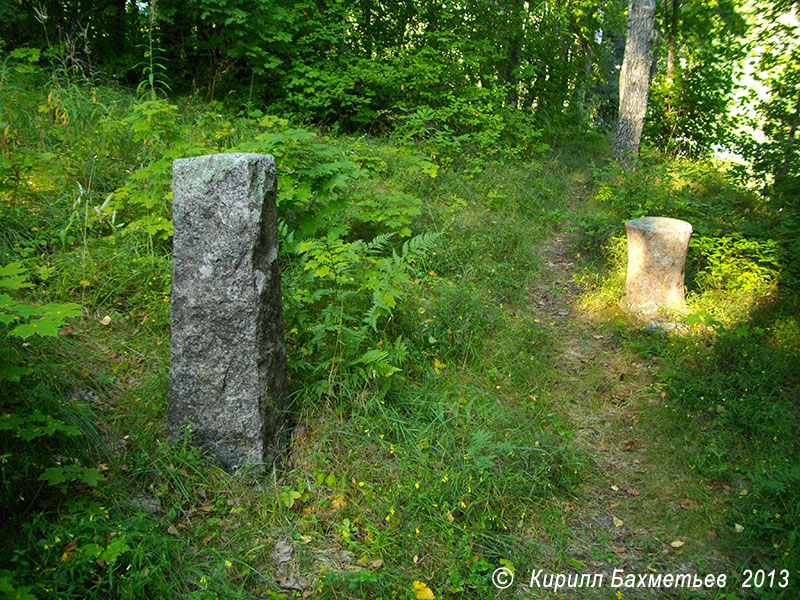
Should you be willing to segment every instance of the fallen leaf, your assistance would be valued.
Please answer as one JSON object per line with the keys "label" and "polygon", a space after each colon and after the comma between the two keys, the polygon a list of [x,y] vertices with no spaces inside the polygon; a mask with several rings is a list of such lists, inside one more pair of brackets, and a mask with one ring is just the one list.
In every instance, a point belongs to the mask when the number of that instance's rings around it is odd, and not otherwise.
{"label": "fallen leaf", "polygon": [[623,444],[622,449],[624,451],[631,451],[633,450],[635,446],[635,442],[632,440],[630,440]]}
{"label": "fallen leaf", "polygon": [[615,516],[612,516],[613,523],[616,528],[621,527],[624,523],[623,521]]}
{"label": "fallen leaf", "polygon": [[615,546],[614,546],[612,544],[611,548],[614,553],[618,555],[626,554],[627,550],[625,547]]}
{"label": "fallen leaf", "polygon": [[370,566],[374,569],[380,569],[383,565],[383,560],[379,558],[372,561],[371,560]]}
{"label": "fallen leaf", "polygon": [[608,508],[614,508],[620,505],[620,502],[614,502],[610,504]]}
{"label": "fallen leaf", "polygon": [[432,600],[436,597],[433,592],[426,583],[420,581],[414,580],[412,584],[412,588],[415,592],[415,598],[419,600]]}
{"label": "fallen leaf", "polygon": [[700,508],[700,505],[696,502],[689,499],[685,499],[680,502],[680,507],[686,510],[696,510]]}
{"label": "fallen leaf", "polygon": [[670,543],[671,546],[676,549],[682,547],[685,543],[683,540],[677,539]]}
{"label": "fallen leaf", "polygon": [[338,510],[338,509],[346,507],[347,505],[343,494],[336,494],[329,497],[331,500],[331,505],[334,510]]}
{"label": "fallen leaf", "polygon": [[111,321],[111,317],[108,315],[106,315],[99,321],[101,325],[107,326]]}
{"label": "fallen leaf", "polygon": [[167,529],[167,533],[174,536],[179,537],[179,533],[178,531],[174,526],[170,525]]}
{"label": "fallen leaf", "polygon": [[617,485],[613,485],[612,484],[611,489],[615,491],[619,491],[619,487]]}
{"label": "fallen leaf", "polygon": [[740,533],[744,530],[744,526],[740,525],[742,524],[735,523],[734,526],[736,532],[739,533]]}
{"label": "fallen leaf", "polygon": [[638,489],[634,488],[630,488],[626,490],[627,494],[631,495],[632,496],[636,496],[640,495],[640,491]]}

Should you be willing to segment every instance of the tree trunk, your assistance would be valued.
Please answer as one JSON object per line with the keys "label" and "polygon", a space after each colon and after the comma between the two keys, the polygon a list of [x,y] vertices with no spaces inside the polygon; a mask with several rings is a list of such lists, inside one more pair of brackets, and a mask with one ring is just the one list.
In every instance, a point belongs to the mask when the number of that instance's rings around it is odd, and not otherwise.
{"label": "tree trunk", "polygon": [[506,104],[517,108],[519,104],[519,79],[518,70],[521,64],[522,54],[522,48],[524,40],[527,15],[526,9],[522,0],[516,0],[511,3],[510,13],[508,16],[510,25],[512,32],[508,54],[508,60],[505,73],[505,81],[509,86],[509,93],[506,99]]}
{"label": "tree trunk", "polygon": [[619,118],[613,152],[615,159],[626,162],[633,156],[638,155],[646,111],[649,89],[649,76],[654,30],[655,0],[630,0],[627,27],[627,36],[623,63],[620,75],[620,95]]}
{"label": "tree trunk", "polygon": [[672,0],[672,8],[670,18],[670,27],[668,35],[668,46],[667,69],[666,73],[668,80],[672,80],[675,68],[675,64],[677,59],[677,28],[679,4],[679,0]]}

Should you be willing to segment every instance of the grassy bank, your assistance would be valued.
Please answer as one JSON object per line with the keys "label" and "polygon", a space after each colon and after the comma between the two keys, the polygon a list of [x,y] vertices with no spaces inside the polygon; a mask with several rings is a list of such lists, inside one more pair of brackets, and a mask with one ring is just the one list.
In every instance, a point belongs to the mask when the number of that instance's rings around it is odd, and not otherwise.
{"label": "grassy bank", "polygon": [[[797,449],[798,331],[792,221],[708,165],[652,158],[634,173],[599,167],[606,147],[598,140],[518,160],[435,152],[394,140],[329,136],[257,111],[241,115],[193,99],[141,100],[117,87],[86,88],[41,73],[8,79],[0,91],[2,128],[0,265],[15,265],[3,273],[4,356],[1,512],[13,516],[5,527],[0,589],[14,597],[109,598],[230,598],[273,597],[364,598],[493,598],[492,572],[503,564],[522,573],[535,565],[584,571],[643,565],[614,554],[615,540],[596,536],[575,549],[576,529],[568,514],[593,502],[582,490],[596,484],[600,454],[576,440],[575,404],[597,401],[608,389],[569,371],[564,352],[579,337],[578,319],[589,323],[586,335],[617,340],[603,351],[654,363],[645,415],[670,452],[652,451],[653,468],[688,473],[715,490],[710,511],[726,568],[755,564],[797,570]],[[192,446],[164,443],[169,339],[171,159],[230,150],[268,152],[277,156],[284,305],[292,394],[298,425],[285,467],[264,481],[229,475]],[[690,219],[697,231],[688,268],[689,334],[678,336],[631,327],[615,307],[624,281],[620,236],[624,219],[656,211]],[[571,297],[542,250],[564,229],[572,231],[581,310],[559,312]],[[664,568],[707,551],[702,543],[685,557],[670,550]],[[657,497],[643,521],[656,518]],[[665,544],[649,539],[655,553]]]}

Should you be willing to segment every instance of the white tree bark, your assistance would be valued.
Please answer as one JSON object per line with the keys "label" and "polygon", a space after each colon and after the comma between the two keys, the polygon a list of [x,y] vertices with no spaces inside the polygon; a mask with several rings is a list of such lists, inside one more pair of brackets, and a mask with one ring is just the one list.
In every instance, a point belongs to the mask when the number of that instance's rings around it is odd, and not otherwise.
{"label": "white tree bark", "polygon": [[649,93],[649,73],[651,61],[654,30],[655,0],[629,0],[626,43],[623,62],[620,75],[620,94],[619,117],[613,153],[617,159],[626,162],[632,157],[638,155]]}

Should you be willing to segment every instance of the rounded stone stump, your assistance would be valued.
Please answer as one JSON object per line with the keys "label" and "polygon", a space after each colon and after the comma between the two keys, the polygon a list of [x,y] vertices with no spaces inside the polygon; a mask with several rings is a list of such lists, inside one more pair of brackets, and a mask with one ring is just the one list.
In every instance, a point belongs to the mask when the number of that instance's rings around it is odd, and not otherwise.
{"label": "rounded stone stump", "polygon": [[643,217],[626,222],[626,229],[628,249],[628,261],[626,281],[626,294],[620,302],[621,307],[644,319],[651,319],[657,316],[660,308],[679,309],[685,305],[684,279],[685,263],[692,226],[687,222],[677,219],[662,217]]}

